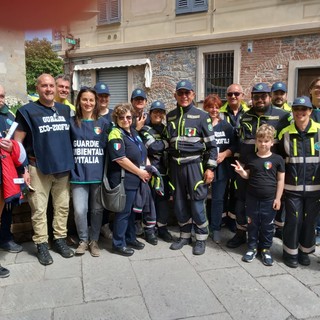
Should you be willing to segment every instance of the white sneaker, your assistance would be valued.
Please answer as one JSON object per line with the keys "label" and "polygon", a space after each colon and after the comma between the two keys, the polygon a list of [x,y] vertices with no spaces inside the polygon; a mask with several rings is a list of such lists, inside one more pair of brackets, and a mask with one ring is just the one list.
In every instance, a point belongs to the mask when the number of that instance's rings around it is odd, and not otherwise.
{"label": "white sneaker", "polygon": [[105,224],[101,227],[100,232],[103,236],[104,237],[107,239],[112,239],[113,235],[112,232],[109,227],[109,224]]}

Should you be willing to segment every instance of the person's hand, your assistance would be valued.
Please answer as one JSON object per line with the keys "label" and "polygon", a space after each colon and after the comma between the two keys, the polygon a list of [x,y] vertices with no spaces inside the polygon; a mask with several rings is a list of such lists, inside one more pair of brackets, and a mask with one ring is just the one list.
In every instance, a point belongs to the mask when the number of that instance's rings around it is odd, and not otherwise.
{"label": "person's hand", "polygon": [[147,171],[143,169],[139,169],[140,171],[139,170],[139,175],[138,175],[141,180],[146,183],[150,180],[151,176],[151,175],[152,174]]}
{"label": "person's hand", "polygon": [[218,154],[217,160],[217,164],[219,164],[223,162],[225,160],[226,154],[225,152],[222,152]]}
{"label": "person's hand", "polygon": [[205,184],[209,184],[212,183],[212,182],[214,178],[214,173],[211,169],[207,169],[204,173],[204,175],[203,179]]}
{"label": "person's hand", "polygon": [[242,174],[240,173],[244,174],[246,173],[244,169],[241,165],[238,160],[235,160],[236,164],[232,164],[230,165],[234,167],[236,172],[240,174]]}
{"label": "person's hand", "polygon": [[29,186],[31,184],[31,180],[29,172],[27,169],[27,167],[22,175],[23,178],[26,185]]}
{"label": "person's hand", "polygon": [[0,148],[1,148],[6,151],[10,153],[12,152],[13,146],[12,141],[9,139],[2,138],[0,142]]}
{"label": "person's hand", "polygon": [[281,200],[279,199],[275,199],[273,203],[273,209],[276,210],[280,210],[281,204]]}
{"label": "person's hand", "polygon": [[142,116],[141,117],[137,117],[136,120],[136,128],[134,128],[138,131],[140,131],[145,124],[146,118],[147,120],[147,116],[146,114],[142,114]]}

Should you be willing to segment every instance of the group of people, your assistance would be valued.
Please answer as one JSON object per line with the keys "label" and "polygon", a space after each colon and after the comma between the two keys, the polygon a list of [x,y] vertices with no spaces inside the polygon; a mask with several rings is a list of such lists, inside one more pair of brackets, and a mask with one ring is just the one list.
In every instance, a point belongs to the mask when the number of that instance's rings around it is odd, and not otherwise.
{"label": "group of people", "polygon": [[[286,84],[277,81],[271,88],[265,83],[254,84],[251,92],[252,108],[243,102],[243,89],[238,83],[227,87],[227,102],[223,105],[219,95],[211,94],[204,100],[203,110],[195,106],[195,91],[190,81],[182,80],[177,83],[174,95],[178,106],[167,114],[163,102],[154,100],[147,113],[147,96],[143,89],[134,89],[130,103],[117,104],[113,110],[108,109],[110,94],[107,84],[99,81],[93,88],[81,87],[74,106],[67,100],[70,90],[70,79],[65,76],[54,77],[43,73],[37,80],[36,87],[39,98],[19,108],[14,119],[5,106],[4,99],[0,107],[0,120],[4,114],[18,125],[13,139],[23,145],[27,156],[28,166],[23,163],[21,172],[28,190],[27,199],[30,205],[33,236],[39,262],[45,266],[53,263],[48,244],[47,209],[49,197],[52,196],[53,216],[53,249],[65,258],[84,254],[88,249],[94,258],[100,255],[98,240],[104,226],[108,226],[110,213],[104,209],[100,200],[103,174],[107,175],[111,187],[115,187],[124,179],[126,202],[123,210],[114,214],[112,221],[112,253],[130,257],[137,250],[142,250],[145,244],[137,239],[137,225],[141,223],[145,240],[152,245],[157,245],[159,238],[171,243],[170,250],[178,250],[192,242],[192,232],[195,237],[193,255],[204,255],[208,236],[218,244],[221,240],[221,226],[224,212],[236,220],[236,235],[226,243],[228,247],[235,248],[247,242],[248,248],[243,257],[244,261],[251,262],[259,252],[264,264],[271,267],[273,260],[270,249],[276,225],[278,234],[283,234],[283,261],[290,267],[311,264],[308,256],[315,248],[315,229],[319,210],[320,174],[319,170],[320,126],[315,109],[320,105],[320,78],[310,85],[311,102],[306,96],[295,99],[291,109],[286,103]],[[12,214],[2,209],[0,247],[10,252],[19,252],[23,248],[14,242],[10,233]],[[74,216],[79,242],[75,252],[66,244],[70,197],[73,204]],[[168,199],[173,196],[174,210],[180,229],[180,237],[174,240],[167,227],[169,215]],[[1,139],[0,149],[12,150],[10,139]],[[206,201],[211,185],[211,207],[207,213]],[[0,277],[7,277],[10,271],[0,266]],[[104,162],[108,160],[108,172],[104,173]],[[9,129],[1,123],[1,132]],[[7,233],[9,237],[2,242],[2,236]]]}

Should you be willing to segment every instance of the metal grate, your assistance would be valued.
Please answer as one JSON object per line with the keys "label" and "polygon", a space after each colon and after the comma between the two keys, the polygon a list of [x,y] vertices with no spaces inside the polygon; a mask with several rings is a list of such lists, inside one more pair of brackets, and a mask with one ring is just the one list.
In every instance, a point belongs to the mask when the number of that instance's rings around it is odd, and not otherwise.
{"label": "metal grate", "polygon": [[226,91],[228,86],[233,83],[234,67],[234,52],[232,51],[230,52],[209,53],[205,54],[205,96],[212,93],[215,93],[219,95],[221,99],[225,99],[226,95]]}

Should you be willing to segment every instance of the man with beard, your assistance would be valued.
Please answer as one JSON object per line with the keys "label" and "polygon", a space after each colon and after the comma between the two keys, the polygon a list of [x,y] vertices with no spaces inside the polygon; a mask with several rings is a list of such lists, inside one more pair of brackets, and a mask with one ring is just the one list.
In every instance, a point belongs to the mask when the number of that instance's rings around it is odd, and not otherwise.
{"label": "man with beard", "polygon": [[291,112],[291,107],[288,105],[287,100],[287,87],[285,83],[281,82],[276,82],[272,85],[271,90],[271,94],[272,104],[277,107],[289,112]]}
{"label": "man with beard", "polygon": [[[252,103],[252,108],[243,114],[240,120],[239,133],[240,140],[239,145],[240,156],[239,159],[240,163],[245,164],[248,156],[256,151],[255,148],[255,137],[257,129],[263,124],[268,124],[273,126],[276,130],[276,135],[273,147],[272,148],[272,152],[277,153],[278,140],[277,139],[278,133],[284,128],[290,124],[291,117],[290,113],[274,106],[271,103],[270,87],[264,83],[258,83],[253,86],[251,93]],[[245,212],[245,204],[246,182],[244,179],[237,177],[237,191],[236,214],[237,230],[235,236],[227,242],[227,247],[231,248],[235,248],[246,242],[246,228],[247,222]]]}

